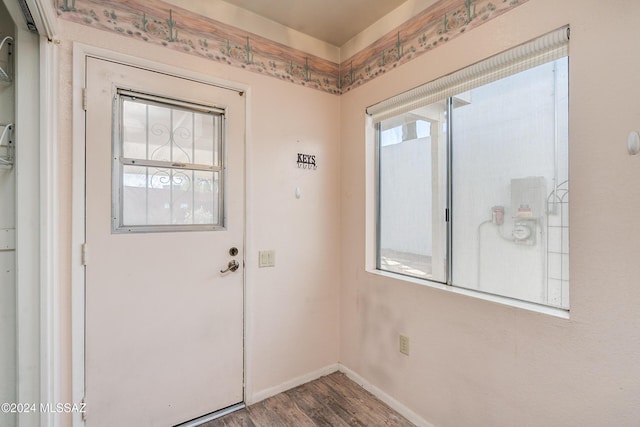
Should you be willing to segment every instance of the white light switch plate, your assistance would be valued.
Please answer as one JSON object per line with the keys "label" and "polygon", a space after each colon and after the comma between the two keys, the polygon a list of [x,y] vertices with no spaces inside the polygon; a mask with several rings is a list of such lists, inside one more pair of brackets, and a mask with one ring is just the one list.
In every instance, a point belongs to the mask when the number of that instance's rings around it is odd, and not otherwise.
{"label": "white light switch plate", "polygon": [[409,337],[404,335],[400,335],[399,338],[399,345],[400,343],[399,349],[400,353],[401,353],[408,356],[410,352],[410,344]]}
{"label": "white light switch plate", "polygon": [[274,267],[275,265],[275,251],[273,250],[267,250],[263,251],[259,251],[259,268],[268,267]]}

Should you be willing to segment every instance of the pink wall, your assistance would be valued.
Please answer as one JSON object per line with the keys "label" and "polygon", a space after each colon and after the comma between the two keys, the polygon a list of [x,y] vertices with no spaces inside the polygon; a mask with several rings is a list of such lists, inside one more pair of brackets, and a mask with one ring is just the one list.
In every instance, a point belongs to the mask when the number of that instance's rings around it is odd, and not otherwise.
{"label": "pink wall", "polygon": [[[336,362],[338,358],[338,322],[340,273],[338,269],[340,244],[340,223],[339,198],[340,172],[339,97],[268,78],[257,79],[251,75],[252,99],[250,179],[252,186],[248,202],[250,228],[248,236],[256,250],[274,249],[276,253],[276,268],[250,269],[247,314],[252,332],[248,339],[253,357],[250,373],[253,377],[253,391],[257,393]],[[297,168],[297,152],[316,155],[317,169],[309,170]],[[300,188],[300,199],[295,199],[296,188]]]}
{"label": "pink wall", "polygon": [[[136,41],[123,42],[123,37],[60,20],[61,41],[59,59],[60,72],[59,129],[60,212],[62,307],[62,358],[64,362],[60,376],[64,385],[61,395],[64,402],[71,402],[71,251],[77,249],[71,247],[72,173],[72,148],[73,42],[79,42],[250,86],[248,157],[247,230],[250,253],[246,253],[247,397],[250,402],[253,396],[292,380],[335,364],[338,359],[339,331],[338,322],[340,273],[338,268],[325,268],[338,263],[340,246],[339,175],[340,170],[339,97],[184,54],[166,55],[167,49]],[[317,155],[318,170],[298,170],[296,163],[298,151]],[[258,269],[258,250],[276,250],[276,267]],[[301,190],[300,200],[295,197],[296,186]]]}
{"label": "pink wall", "polygon": [[[248,254],[247,313],[248,399],[339,361],[433,424],[440,426],[495,425],[634,425],[640,417],[639,315],[640,229],[636,223],[640,204],[638,159],[627,156],[625,146],[627,131],[638,128],[640,67],[635,26],[640,6],[635,0],[619,0],[615,2],[531,0],[517,8],[373,80],[339,97],[177,52],[168,57],[166,48],[147,44],[61,20],[59,146],[61,198],[60,211],[62,307],[64,401],[71,401],[71,353],[70,282],[71,273],[72,41],[76,41],[246,84],[251,87],[248,219],[249,240],[253,250],[276,249],[276,268],[257,269],[257,253]],[[571,320],[567,320],[479,300],[365,272],[368,167],[364,110],[367,106],[567,24],[572,26],[570,81],[570,173],[572,197],[571,220]],[[296,169],[296,152],[316,153],[319,166],[315,172]],[[411,337],[411,356],[403,356],[397,350],[399,332]],[[301,199],[295,199],[295,187],[301,188]]]}
{"label": "pink wall", "polygon": [[[625,0],[615,2],[532,0],[510,12],[393,71],[341,96],[342,179],[341,183],[342,253],[346,260],[342,265],[340,362],[436,426],[488,425],[493,426],[561,425],[565,426],[636,425],[640,416],[640,339],[640,288],[637,281],[640,276],[640,228],[635,224],[640,206],[640,162],[626,153],[626,134],[640,126],[640,63],[635,22],[640,13],[640,2]],[[370,142],[365,143],[365,107],[567,24],[571,24],[570,61],[571,306],[570,321],[378,275],[365,271],[367,231],[367,194],[371,194]],[[401,332],[411,338],[411,356],[398,353],[398,336]]]}

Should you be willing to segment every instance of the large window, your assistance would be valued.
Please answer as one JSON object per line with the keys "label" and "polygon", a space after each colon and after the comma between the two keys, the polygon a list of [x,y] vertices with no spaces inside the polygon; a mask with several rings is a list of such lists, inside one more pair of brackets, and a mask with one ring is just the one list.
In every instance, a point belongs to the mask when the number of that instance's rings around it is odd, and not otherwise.
{"label": "large window", "polygon": [[389,272],[524,301],[567,309],[569,305],[568,178],[568,32],[565,28],[514,50],[370,108],[377,130],[377,269]]}

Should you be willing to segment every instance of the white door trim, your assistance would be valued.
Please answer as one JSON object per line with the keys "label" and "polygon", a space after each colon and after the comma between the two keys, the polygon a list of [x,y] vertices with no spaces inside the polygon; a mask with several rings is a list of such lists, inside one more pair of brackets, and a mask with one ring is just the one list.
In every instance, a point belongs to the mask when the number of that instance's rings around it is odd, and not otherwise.
{"label": "white door trim", "polygon": [[[81,403],[85,394],[85,345],[84,340],[85,332],[84,323],[85,301],[85,273],[82,249],[85,239],[85,114],[83,107],[83,90],[86,79],[86,61],[89,56],[182,78],[226,88],[244,93],[246,113],[245,126],[245,195],[244,230],[245,264],[252,253],[251,240],[246,237],[250,231],[247,222],[250,196],[249,191],[250,167],[249,163],[251,90],[249,86],[172,66],[80,43],[73,43],[73,98],[72,175],[72,212],[71,291],[72,353],[72,395],[73,403]],[[250,269],[245,267],[244,282],[245,305],[244,309],[245,323],[245,337],[247,337],[247,321],[246,292]],[[245,401],[247,390],[246,384],[247,370],[251,368],[247,362],[248,358],[247,343],[245,338],[244,365],[245,374]],[[85,425],[81,413],[74,413],[73,426]],[[87,416],[90,416],[90,408],[87,408]],[[90,259],[90,252],[84,255]]]}
{"label": "white door trim", "polygon": [[[50,2],[42,0],[28,0],[29,8],[36,22],[40,37],[29,31],[17,1],[5,0],[4,3],[16,25],[16,47],[20,54],[16,56],[15,68],[20,70],[15,79],[16,101],[16,142],[20,147],[14,168],[21,180],[16,180],[16,193],[21,195],[16,201],[16,271],[16,283],[17,299],[16,304],[17,402],[49,403],[59,402],[60,380],[59,310],[58,291],[58,241],[57,132],[57,44],[46,41],[54,38],[56,30],[55,12]],[[18,425],[54,427],[61,423],[55,414],[24,414],[18,414]]]}
{"label": "white door trim", "polygon": [[[16,337],[17,367],[16,402],[39,402],[41,395],[40,377],[41,361],[40,323],[42,282],[41,277],[41,214],[45,208],[41,203],[40,194],[40,147],[41,137],[39,116],[34,117],[34,111],[39,112],[40,97],[39,86],[32,83],[39,81],[39,36],[17,27],[15,37],[16,54],[14,67],[21,72],[16,73],[14,82],[15,94],[16,156],[14,165],[16,176],[15,230],[16,234],[15,268],[16,272]],[[18,426],[39,426],[43,418],[39,415],[19,413],[17,417]]]}
{"label": "white door trim", "polygon": [[56,11],[51,1],[45,0],[25,0],[26,3],[38,29],[39,34],[45,37],[50,41],[56,38],[58,30]]}
{"label": "white door trim", "polygon": [[[40,197],[40,214],[41,228],[40,232],[41,304],[41,313],[40,324],[41,332],[40,401],[44,403],[54,403],[61,402],[60,393],[61,388],[60,373],[61,368],[59,282],[59,236],[58,232],[59,216],[58,158],[57,153],[58,139],[57,135],[58,105],[57,87],[58,77],[58,46],[40,37],[40,85]],[[41,426],[54,427],[60,426],[60,420],[54,413],[42,414]]]}

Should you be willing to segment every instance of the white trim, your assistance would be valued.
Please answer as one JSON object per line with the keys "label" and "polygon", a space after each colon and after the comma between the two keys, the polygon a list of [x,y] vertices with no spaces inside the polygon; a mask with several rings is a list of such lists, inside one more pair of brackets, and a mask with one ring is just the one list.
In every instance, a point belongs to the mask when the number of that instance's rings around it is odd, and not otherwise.
{"label": "white trim", "polygon": [[25,0],[27,4],[39,33],[51,41],[56,37],[58,31],[57,24],[57,15],[50,0]]}
{"label": "white trim", "polygon": [[392,408],[417,426],[422,427],[434,427],[434,425],[429,422],[403,404],[399,402],[376,386],[372,384],[355,372],[344,365],[340,364],[339,367],[340,372],[344,373],[350,379],[359,385]]}
{"label": "white trim", "polygon": [[[40,210],[44,208],[40,206],[40,166],[39,159],[40,123],[38,119],[40,112],[39,77],[39,37],[33,33],[18,27],[15,36],[16,48],[15,69],[20,71],[15,73],[15,125],[16,157],[15,161],[16,185],[16,320],[17,381],[16,390],[17,402],[39,403],[40,395],[40,304]],[[18,423],[21,427],[40,425],[41,417],[39,413],[18,413],[17,417]]]}
{"label": "white trim", "polygon": [[[82,260],[82,246],[85,242],[85,112],[83,108],[83,90],[86,79],[86,62],[88,57],[92,57],[136,67],[194,81],[217,86],[245,93],[245,156],[250,145],[249,134],[250,125],[249,121],[250,101],[248,85],[230,81],[137,57],[79,43],[73,43],[73,77],[72,110],[73,114],[72,173],[72,196],[71,283],[72,373],[72,398],[74,403],[80,404],[84,397],[85,389],[84,330],[85,289],[85,272]],[[244,362],[245,377],[250,376],[248,371],[250,367],[247,363],[248,344],[245,338]],[[84,426],[81,413],[74,413],[72,426]],[[247,203],[250,195],[245,191],[245,222],[247,217]],[[245,267],[245,303],[246,305],[247,269]],[[245,305],[245,337],[247,336],[246,307]],[[250,242],[247,238],[247,231],[249,227],[245,225],[245,241]],[[249,250],[249,242],[245,248],[245,257]],[[247,181],[247,167],[245,167],[245,184]],[[91,416],[89,407],[87,417]]]}
{"label": "white trim", "polygon": [[[41,317],[40,321],[41,335],[40,349],[41,357],[41,371],[40,398],[43,403],[60,403],[59,393],[62,385],[60,379],[60,314],[58,256],[59,239],[58,234],[59,209],[58,202],[59,196],[57,160],[57,121],[58,117],[57,92],[58,70],[57,45],[47,42],[41,37],[40,50],[40,166],[40,221],[41,225],[40,244]],[[41,425],[52,427],[60,425],[60,418],[53,413],[42,414]]]}
{"label": "white trim", "polygon": [[341,370],[341,365],[337,364],[332,364],[320,369],[292,379],[273,387],[255,393],[246,403],[250,405],[257,403],[268,398],[289,390],[335,372]]}
{"label": "white trim", "polygon": [[373,268],[367,268],[366,272],[370,274],[380,276],[391,279],[407,282],[440,290],[470,297],[495,303],[510,307],[514,307],[531,311],[564,319],[570,319],[570,313],[569,309],[559,308],[515,299],[507,297],[459,287],[447,285],[441,283],[380,270]]}
{"label": "white trim", "polygon": [[[85,130],[82,89],[84,88],[86,55],[82,51],[77,52],[74,46],[73,58],[72,99],[73,122],[72,127],[72,200],[71,225],[71,335],[72,347],[71,351],[72,367],[72,403],[82,402],[84,398],[84,280],[85,279],[82,252],[82,246],[85,242],[84,188],[85,164],[85,153],[84,140]],[[84,424],[81,413],[73,413],[72,425],[79,426]]]}
{"label": "white trim", "polygon": [[251,292],[252,276],[252,268],[248,267],[257,265],[257,261],[254,257],[254,245],[251,236],[253,236],[253,222],[250,218],[249,213],[254,211],[250,200],[253,200],[252,173],[253,169],[251,145],[252,137],[250,124],[252,121],[251,109],[252,91],[248,86],[245,93],[245,120],[246,124],[245,133],[245,152],[244,165],[245,175],[244,188],[245,200],[244,207],[245,211],[244,222],[244,245],[243,252],[244,256],[243,260],[244,264],[244,316],[244,381],[243,400],[247,403],[247,396],[251,395],[253,383],[251,373],[253,372],[253,368],[249,361],[253,359],[253,330],[251,326],[253,319],[253,303],[250,299],[254,292]]}

